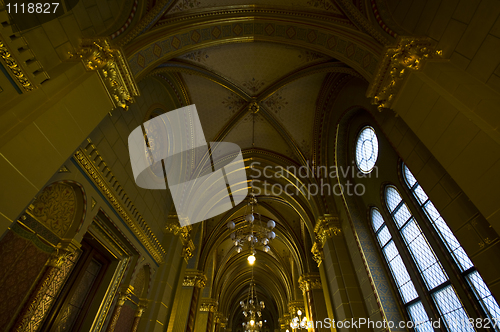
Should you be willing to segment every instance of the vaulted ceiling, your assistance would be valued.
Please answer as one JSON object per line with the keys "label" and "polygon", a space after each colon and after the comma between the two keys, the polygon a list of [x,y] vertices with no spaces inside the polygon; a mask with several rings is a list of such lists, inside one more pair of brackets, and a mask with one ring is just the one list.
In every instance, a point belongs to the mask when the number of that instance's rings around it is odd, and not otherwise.
{"label": "vaulted ceiling", "polygon": [[[141,19],[130,33],[115,39],[125,49],[131,69],[137,80],[157,79],[175,93],[179,106],[195,103],[207,141],[224,141],[238,144],[242,150],[248,176],[252,179],[251,172],[265,167],[308,166],[321,161],[321,151],[324,147],[319,138],[324,131],[328,114],[335,111],[327,108],[337,83],[350,79],[369,80],[374,74],[383,46],[388,44],[391,37],[382,30],[369,8],[368,2],[341,0],[252,1],[238,0],[181,0],[173,2],[150,0],[141,9]],[[243,316],[237,304],[246,296],[250,280],[254,274],[259,297],[266,300],[267,308],[264,317],[273,329],[278,327],[277,319],[287,311],[288,303],[296,299],[298,291],[297,277],[303,273],[318,271],[310,253],[314,224],[318,217],[335,209],[321,198],[273,193],[257,182],[259,207],[264,221],[275,219],[277,238],[272,242],[269,254],[258,249],[256,266],[250,267],[245,252],[237,254],[225,223],[233,219],[237,228],[242,226],[246,201],[224,214],[195,226],[199,238],[197,253],[187,267],[206,271],[210,281],[201,297],[219,300],[219,310],[227,316],[232,327],[241,326]],[[283,178],[264,179],[262,175],[257,179],[280,184],[287,184]],[[297,186],[315,182],[313,177],[298,179]],[[260,163],[253,170],[250,165],[256,162]]]}

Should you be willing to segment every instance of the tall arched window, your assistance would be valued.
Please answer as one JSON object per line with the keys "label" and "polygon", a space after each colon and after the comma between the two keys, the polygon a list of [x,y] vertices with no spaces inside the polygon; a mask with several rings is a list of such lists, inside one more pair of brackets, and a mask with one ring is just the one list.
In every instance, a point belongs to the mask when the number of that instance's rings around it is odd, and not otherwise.
{"label": "tall arched window", "polygon": [[433,300],[449,330],[453,331],[458,329],[464,331],[474,331],[473,326],[464,323],[469,321],[469,317],[463,307],[462,304],[449,280],[448,276],[442,265],[421,229],[398,191],[394,186],[390,185],[385,188],[385,198],[388,209],[391,216],[396,225],[400,235],[403,239],[409,251],[414,262],[418,269]]}
{"label": "tall arched window", "polygon": [[467,281],[470,286],[473,290],[475,296],[485,312],[492,322],[500,321],[500,308],[497,302],[492,295],[489,289],[455,236],[416,179],[404,163],[402,167],[403,172],[404,182],[424,212],[428,220],[436,232],[439,236],[460,270],[462,275]]}
{"label": "tall arched window", "polygon": [[361,199],[369,206],[369,220],[382,254],[408,316],[415,324],[415,331],[432,331],[434,322],[439,319],[442,330],[472,332],[482,327],[500,332],[500,307],[489,289],[460,243],[406,165],[402,165],[403,179],[398,174],[399,156],[392,151],[377,148],[391,146],[381,137],[377,137],[376,127],[360,123],[358,133],[351,136],[355,143],[352,153],[360,174],[372,172],[377,162],[385,168],[379,174],[384,178],[361,176],[354,181],[373,188],[382,185],[382,195],[371,194]]}
{"label": "tall arched window", "polygon": [[372,207],[371,212],[371,218],[372,226],[377,238],[380,248],[381,248],[394,280],[405,305],[407,311],[412,320],[415,325],[415,330],[422,332],[433,331],[432,326],[430,325],[428,316],[424,308],[404,263],[395,244],[384,220],[378,209]]}

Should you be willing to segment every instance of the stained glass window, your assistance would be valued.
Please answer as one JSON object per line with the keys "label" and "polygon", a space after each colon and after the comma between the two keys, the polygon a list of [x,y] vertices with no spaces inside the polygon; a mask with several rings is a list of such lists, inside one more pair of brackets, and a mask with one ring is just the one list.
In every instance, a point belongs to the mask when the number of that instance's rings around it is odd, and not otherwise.
{"label": "stained glass window", "polygon": [[367,126],[362,129],[359,134],[357,140],[355,149],[356,163],[360,171],[364,173],[370,173],[373,169],[377,160],[378,154],[378,140],[375,132],[372,127]]}

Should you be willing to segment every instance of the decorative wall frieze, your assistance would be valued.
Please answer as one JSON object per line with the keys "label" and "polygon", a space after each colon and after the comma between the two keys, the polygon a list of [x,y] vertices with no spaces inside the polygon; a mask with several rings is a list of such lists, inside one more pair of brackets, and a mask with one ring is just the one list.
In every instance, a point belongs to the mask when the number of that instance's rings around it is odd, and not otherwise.
{"label": "decorative wall frieze", "polygon": [[322,290],[323,289],[320,276],[316,273],[307,273],[302,275],[301,275],[298,280],[299,284],[299,288],[301,289],[303,293],[314,289],[318,289]]}
{"label": "decorative wall frieze", "polygon": [[200,311],[205,312],[217,312],[218,306],[218,302],[213,299],[208,299],[210,300],[205,300],[201,303],[200,307]]}
{"label": "decorative wall frieze", "polygon": [[206,284],[207,280],[207,278],[203,272],[204,271],[194,270],[187,270],[183,281],[183,286],[190,287],[204,288]]}
{"label": "decorative wall frieze", "polygon": [[318,218],[314,230],[316,237],[316,241],[322,248],[326,240],[341,233],[340,221],[338,217],[326,214],[322,217]]}
{"label": "decorative wall frieze", "polygon": [[71,54],[71,58],[76,59],[81,59],[86,69],[90,71],[96,71],[104,85],[115,108],[120,107],[127,111],[128,105],[134,102],[134,96],[139,96],[139,91],[127,62],[125,57],[120,49],[112,48],[108,38],[83,39],[80,49],[73,54]]}
{"label": "decorative wall frieze", "polygon": [[420,37],[402,36],[397,39],[396,45],[391,47],[386,48],[381,60],[378,65],[374,78],[367,91],[367,97],[372,98],[372,104],[377,105],[379,111],[385,108],[390,108],[404,81],[412,70],[420,70],[427,59],[439,58],[443,52],[439,50],[435,50],[435,43],[430,37]]}
{"label": "decorative wall frieze", "polygon": [[77,150],[74,155],[74,159],[81,167],[104,196],[125,222],[130,229],[143,245],[149,253],[158,264],[162,262],[165,254],[165,251],[152,231],[142,216],[132,202],[121,185],[117,180],[90,139],[87,139],[89,143],[85,148]]}

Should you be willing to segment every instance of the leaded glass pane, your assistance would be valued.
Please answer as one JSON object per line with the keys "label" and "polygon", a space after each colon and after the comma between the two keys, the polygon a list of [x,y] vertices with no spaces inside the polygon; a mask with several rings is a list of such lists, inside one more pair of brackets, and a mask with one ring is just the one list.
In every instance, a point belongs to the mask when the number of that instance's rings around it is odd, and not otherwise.
{"label": "leaded glass pane", "polygon": [[455,291],[451,285],[450,285],[436,292],[432,295],[435,303],[439,310],[443,319],[447,326],[450,331],[464,331],[473,332],[474,330],[468,321],[469,317],[462,306],[460,301]]}
{"label": "leaded glass pane", "polygon": [[374,208],[372,208],[371,213],[371,218],[374,231],[377,232],[380,227],[384,224],[384,221],[382,216],[378,210]]}
{"label": "leaded glass pane", "polygon": [[416,223],[413,219],[400,231],[403,237],[426,283],[429,290],[430,290],[448,280],[448,279],[440,264],[437,260],[433,251]]}
{"label": "leaded glass pane", "polygon": [[425,192],[420,185],[417,185],[413,191],[415,196],[418,200],[420,204],[421,204],[425,203],[428,199],[428,197]]}
{"label": "leaded glass pane", "polygon": [[393,187],[392,186],[388,186],[386,190],[386,199],[389,210],[392,213],[400,202],[403,200],[397,190]]}
{"label": "leaded glass pane", "polygon": [[421,302],[419,301],[407,308],[411,319],[415,325],[415,330],[419,332],[433,332],[433,329],[431,325],[427,314]]}
{"label": "leaded glass pane", "polygon": [[491,293],[489,289],[480,275],[476,270],[467,276],[467,278],[470,284],[475,291],[477,297],[485,310],[492,321],[492,325],[495,323],[500,323],[500,308],[497,302]]}
{"label": "leaded glass pane", "polygon": [[411,173],[406,165],[407,164],[403,164],[403,170],[404,178],[409,188],[411,189],[417,181],[416,180],[412,173]]}
{"label": "leaded glass pane", "polygon": [[381,229],[377,235],[381,248],[382,247],[391,239],[391,235],[388,230],[386,225],[384,225]]}
{"label": "leaded glass pane", "polygon": [[403,203],[396,211],[394,214],[394,218],[396,221],[398,228],[401,228],[410,218],[412,216],[405,203]]}
{"label": "leaded glass pane", "polygon": [[378,140],[374,130],[372,127],[364,127],[360,132],[356,144],[356,151],[355,156],[357,165],[360,170],[364,173],[370,173],[374,167],[378,156]]}

